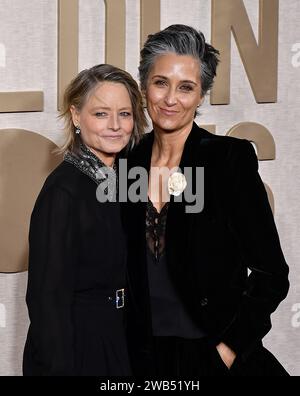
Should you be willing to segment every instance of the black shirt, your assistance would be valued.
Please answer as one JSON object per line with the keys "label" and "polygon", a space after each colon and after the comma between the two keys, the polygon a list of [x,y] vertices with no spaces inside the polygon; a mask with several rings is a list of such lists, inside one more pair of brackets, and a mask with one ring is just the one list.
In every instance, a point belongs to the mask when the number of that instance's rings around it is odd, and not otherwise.
{"label": "black shirt", "polygon": [[201,338],[206,334],[192,321],[187,312],[170,279],[165,252],[165,232],[166,228],[169,203],[165,204],[159,213],[149,199],[147,206],[146,218],[147,261],[150,297],[151,303],[153,336],[174,336],[188,338]]}

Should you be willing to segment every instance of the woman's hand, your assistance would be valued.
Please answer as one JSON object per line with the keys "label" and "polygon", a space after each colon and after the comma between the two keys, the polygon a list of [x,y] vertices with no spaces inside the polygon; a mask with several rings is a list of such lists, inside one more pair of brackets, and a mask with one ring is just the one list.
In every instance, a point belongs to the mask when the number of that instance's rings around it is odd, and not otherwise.
{"label": "woman's hand", "polygon": [[221,342],[221,343],[216,346],[216,348],[221,358],[227,367],[229,369],[230,369],[233,363],[236,358],[236,353],[225,344]]}

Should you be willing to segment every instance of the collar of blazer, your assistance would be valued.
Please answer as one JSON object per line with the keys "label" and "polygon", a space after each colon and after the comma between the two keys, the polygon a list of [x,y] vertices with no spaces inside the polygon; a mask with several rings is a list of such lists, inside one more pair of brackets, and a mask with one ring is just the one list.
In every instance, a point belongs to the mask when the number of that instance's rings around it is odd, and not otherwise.
{"label": "collar of blazer", "polygon": [[[216,136],[201,128],[195,123],[193,123],[193,126],[186,140],[183,151],[181,159],[179,166],[182,169],[187,166],[195,166],[195,161],[199,155],[199,144],[203,138],[208,138],[210,139]],[[144,166],[148,173],[150,169],[152,150],[154,139],[154,132],[152,132],[145,134],[142,140],[139,144],[133,151],[130,155],[129,160],[130,167],[135,166]]]}
{"label": "collar of blazer", "polygon": [[[166,238],[172,246],[180,236],[179,247],[185,245],[184,240],[187,240],[189,236],[189,231],[192,231],[192,226],[194,215],[186,213],[186,206],[192,204],[185,201],[184,193],[180,201],[174,200],[174,196],[170,195],[170,203],[168,213],[166,232]],[[199,127],[194,123],[191,131],[185,143],[179,167],[183,173],[185,167],[205,166],[208,160],[208,156],[207,143],[215,138],[216,136]],[[154,140],[154,132],[152,131],[144,136],[143,140],[134,150],[131,154],[128,160],[128,168],[139,166],[145,168],[149,174],[151,162],[152,149]],[[134,203],[134,212],[138,219],[141,234],[145,226],[145,222],[146,202]],[[193,169],[193,181],[194,183],[195,173]]]}
{"label": "collar of blazer", "polygon": [[[214,137],[211,133],[197,126],[197,124],[193,122],[193,127],[186,140],[180,162],[179,167],[183,173],[185,167],[204,166],[206,161],[205,156],[202,159],[200,155],[201,147],[200,143],[207,138],[210,140]],[[129,169],[136,166],[140,166],[147,170],[148,175],[149,174],[151,162],[152,149],[154,141],[154,131],[146,134],[142,141],[132,153],[128,159]],[[170,196],[170,207],[174,204],[177,206],[184,207],[186,203],[184,199],[184,195],[183,193],[182,202],[176,202],[173,195]],[[205,149],[203,153],[205,155]]]}

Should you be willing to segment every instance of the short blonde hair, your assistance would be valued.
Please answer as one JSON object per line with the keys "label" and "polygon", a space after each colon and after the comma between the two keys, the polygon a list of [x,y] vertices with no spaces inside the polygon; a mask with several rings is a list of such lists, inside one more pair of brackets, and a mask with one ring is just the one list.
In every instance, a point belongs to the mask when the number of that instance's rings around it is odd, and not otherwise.
{"label": "short blonde hair", "polygon": [[127,146],[127,151],[140,141],[147,125],[146,117],[144,112],[142,96],[137,83],[128,72],[108,64],[100,64],[88,69],[81,71],[70,83],[67,87],[64,94],[63,105],[59,117],[65,121],[65,130],[66,138],[64,144],[60,147],[59,152],[63,154],[68,151],[77,153],[80,141],[79,135],[76,134],[76,127],[74,126],[70,109],[72,105],[79,111],[81,110],[91,93],[100,82],[111,82],[123,84],[126,88],[130,97],[132,107],[134,123],[133,133]]}

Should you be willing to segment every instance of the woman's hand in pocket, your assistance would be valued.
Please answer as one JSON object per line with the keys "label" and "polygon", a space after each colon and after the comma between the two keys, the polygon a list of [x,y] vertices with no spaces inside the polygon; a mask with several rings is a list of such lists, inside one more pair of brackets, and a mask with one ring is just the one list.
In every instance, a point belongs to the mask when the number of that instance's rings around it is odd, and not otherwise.
{"label": "woman's hand in pocket", "polygon": [[216,346],[216,348],[221,358],[228,369],[230,369],[234,362],[236,358],[236,355],[234,351],[225,344],[221,342],[221,343]]}

